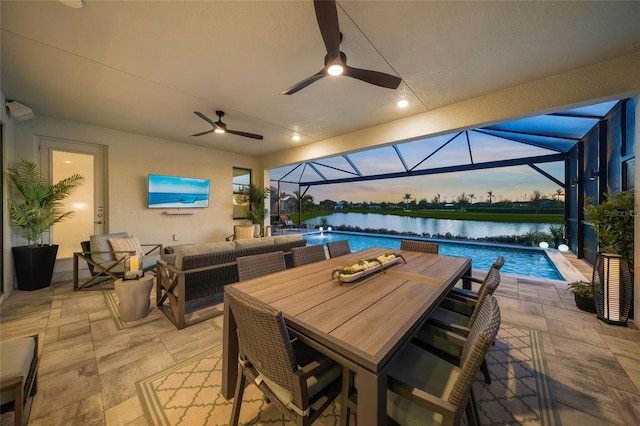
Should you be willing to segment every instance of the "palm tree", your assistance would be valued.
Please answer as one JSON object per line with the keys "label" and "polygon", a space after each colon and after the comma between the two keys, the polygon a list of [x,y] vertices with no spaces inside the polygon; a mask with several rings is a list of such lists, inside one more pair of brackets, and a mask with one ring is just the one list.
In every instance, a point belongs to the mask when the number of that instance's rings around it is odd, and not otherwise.
{"label": "palm tree", "polygon": [[470,204],[473,204],[473,199],[476,198],[475,195],[475,193],[469,193],[468,195],[470,202]]}
{"label": "palm tree", "polygon": [[558,188],[555,193],[555,197],[554,197],[558,202],[560,201],[560,197],[564,195],[564,192],[562,188]]}
{"label": "palm tree", "polygon": [[494,191],[491,190],[487,191],[489,203],[490,205],[492,202],[493,196],[494,198],[493,192]]}
{"label": "palm tree", "polygon": [[529,197],[529,205],[534,208],[535,208],[535,212],[538,213],[542,204],[542,202],[547,198],[538,190],[534,190],[530,196]]}
{"label": "palm tree", "polygon": [[293,196],[297,203],[298,207],[298,213],[299,215],[298,219],[298,223],[302,224],[302,218],[303,208],[304,206],[313,205],[313,197],[310,195],[303,195],[298,191],[293,191]]}
{"label": "palm tree", "polygon": [[411,194],[407,193],[405,193],[403,199],[404,200],[406,205],[406,209],[408,210],[408,202],[412,199]]}
{"label": "palm tree", "polygon": [[462,192],[461,195],[456,198],[456,202],[460,207],[464,207],[464,206],[469,204],[469,197],[466,193]]}

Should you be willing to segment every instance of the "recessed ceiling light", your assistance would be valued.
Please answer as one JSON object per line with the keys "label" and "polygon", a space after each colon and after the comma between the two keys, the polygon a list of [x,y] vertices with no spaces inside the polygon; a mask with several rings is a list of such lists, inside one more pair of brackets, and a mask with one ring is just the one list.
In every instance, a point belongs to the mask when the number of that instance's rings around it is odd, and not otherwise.
{"label": "recessed ceiling light", "polygon": [[298,135],[296,134],[292,136],[292,140],[295,141],[300,141],[301,137]]}
{"label": "recessed ceiling light", "polygon": [[408,100],[404,99],[397,102],[397,106],[400,108],[404,108],[408,106],[409,103]]}
{"label": "recessed ceiling light", "polygon": [[83,4],[82,0],[58,0],[62,3],[70,7],[75,8],[77,9],[82,8]]}

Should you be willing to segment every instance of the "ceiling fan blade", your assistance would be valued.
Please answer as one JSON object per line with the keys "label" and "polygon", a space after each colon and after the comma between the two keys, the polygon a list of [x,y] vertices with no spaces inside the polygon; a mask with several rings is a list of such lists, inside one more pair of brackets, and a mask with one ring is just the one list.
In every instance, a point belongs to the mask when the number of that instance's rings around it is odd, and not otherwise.
{"label": "ceiling fan blade", "polygon": [[317,73],[299,82],[282,92],[281,95],[290,95],[295,93],[301,90],[311,84],[327,75],[326,69],[324,68]]}
{"label": "ceiling fan blade", "polygon": [[197,133],[190,136],[200,136],[208,134],[214,132],[214,129],[211,129],[211,130],[199,133]]}
{"label": "ceiling fan blade", "polygon": [[263,136],[261,135],[244,132],[231,130],[227,129],[226,132],[232,134],[249,138],[261,140],[263,139]]}
{"label": "ceiling fan blade", "polygon": [[339,56],[340,36],[337,8],[335,0],[314,0],[314,4],[318,25],[330,60],[337,58]]}
{"label": "ceiling fan blade", "polygon": [[194,115],[195,114],[199,117],[207,122],[212,125],[214,129],[218,127],[217,123],[212,120],[203,114],[197,111],[194,111]]}
{"label": "ceiling fan blade", "polygon": [[384,88],[395,89],[400,85],[402,79],[396,76],[376,71],[354,68],[347,66],[346,65],[344,75],[358,79],[365,82],[379,86]]}

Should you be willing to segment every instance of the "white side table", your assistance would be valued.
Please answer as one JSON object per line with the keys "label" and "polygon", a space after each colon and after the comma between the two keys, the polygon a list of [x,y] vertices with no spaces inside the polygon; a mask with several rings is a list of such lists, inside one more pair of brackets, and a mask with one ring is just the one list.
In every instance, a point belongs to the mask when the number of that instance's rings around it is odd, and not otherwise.
{"label": "white side table", "polygon": [[150,303],[150,296],[155,276],[150,274],[142,277],[137,280],[129,280],[117,279],[114,283],[115,291],[119,301],[118,309],[121,319],[126,322],[135,321],[144,317],[148,314]]}

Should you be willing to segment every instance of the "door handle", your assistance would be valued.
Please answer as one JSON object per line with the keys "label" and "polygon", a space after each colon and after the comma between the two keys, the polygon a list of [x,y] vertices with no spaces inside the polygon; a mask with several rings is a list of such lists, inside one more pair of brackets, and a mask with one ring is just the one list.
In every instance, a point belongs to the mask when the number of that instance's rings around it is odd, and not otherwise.
{"label": "door handle", "polygon": [[101,224],[104,222],[100,221],[96,221],[98,222],[94,222],[94,224]]}

